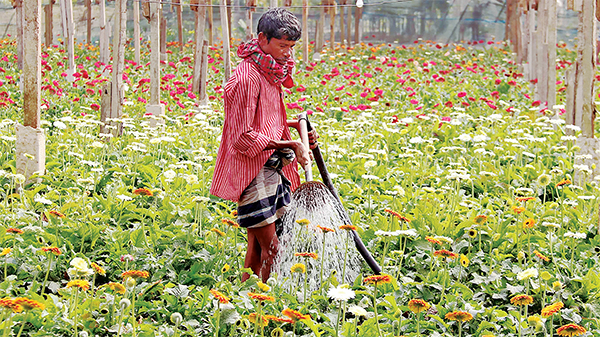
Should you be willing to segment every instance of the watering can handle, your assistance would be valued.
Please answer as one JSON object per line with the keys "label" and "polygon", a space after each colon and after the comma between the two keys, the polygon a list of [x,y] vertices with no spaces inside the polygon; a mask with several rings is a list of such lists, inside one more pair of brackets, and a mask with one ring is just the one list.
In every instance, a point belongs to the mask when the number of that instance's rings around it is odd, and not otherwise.
{"label": "watering can handle", "polygon": [[[302,143],[305,147],[307,151],[310,150],[310,146],[308,136],[308,123],[307,114],[305,112],[298,114],[298,121],[299,127],[298,129]],[[309,161],[304,167],[306,181],[313,181],[312,167],[312,163]]]}

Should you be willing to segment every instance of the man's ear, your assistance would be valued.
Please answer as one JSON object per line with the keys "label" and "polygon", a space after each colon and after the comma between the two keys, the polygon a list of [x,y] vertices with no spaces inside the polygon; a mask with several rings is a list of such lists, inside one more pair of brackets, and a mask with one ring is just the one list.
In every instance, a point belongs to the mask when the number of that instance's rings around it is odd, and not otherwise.
{"label": "man's ear", "polygon": [[259,32],[258,35],[258,41],[261,43],[266,43],[268,42],[267,39],[266,35],[262,32]]}

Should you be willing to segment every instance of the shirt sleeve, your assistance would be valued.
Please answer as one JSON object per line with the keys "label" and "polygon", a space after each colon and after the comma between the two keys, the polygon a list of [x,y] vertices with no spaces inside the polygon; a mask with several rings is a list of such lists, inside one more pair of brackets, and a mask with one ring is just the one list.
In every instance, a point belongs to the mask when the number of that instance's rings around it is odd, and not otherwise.
{"label": "shirt sleeve", "polygon": [[249,157],[254,157],[261,153],[266,147],[271,139],[264,134],[259,132],[253,128],[258,103],[260,88],[259,80],[249,74],[243,74],[243,76],[239,76],[237,84],[232,88],[230,104],[230,121],[233,125],[232,140],[233,148],[240,153]]}

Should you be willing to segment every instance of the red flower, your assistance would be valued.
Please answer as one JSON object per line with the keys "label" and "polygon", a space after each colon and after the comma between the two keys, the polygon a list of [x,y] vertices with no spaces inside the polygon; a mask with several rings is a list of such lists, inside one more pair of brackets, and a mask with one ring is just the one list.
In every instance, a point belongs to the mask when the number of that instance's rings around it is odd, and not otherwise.
{"label": "red flower", "polygon": [[94,103],[90,105],[90,108],[95,111],[96,111],[100,110],[100,106],[98,104]]}

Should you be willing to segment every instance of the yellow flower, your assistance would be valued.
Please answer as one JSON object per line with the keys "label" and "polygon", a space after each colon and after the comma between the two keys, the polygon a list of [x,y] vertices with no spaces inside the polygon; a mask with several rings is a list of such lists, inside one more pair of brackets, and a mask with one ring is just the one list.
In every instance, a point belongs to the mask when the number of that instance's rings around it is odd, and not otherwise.
{"label": "yellow flower", "polygon": [[363,280],[364,283],[371,284],[384,284],[389,283],[393,280],[392,279],[390,275],[383,274],[381,275],[375,275],[367,277]]}
{"label": "yellow flower", "polygon": [[11,248],[3,248],[1,253],[0,251],[0,256],[5,256],[9,254],[12,250]]}
{"label": "yellow flower", "polygon": [[90,286],[89,282],[87,280],[83,280],[77,279],[78,280],[73,280],[68,282],[66,286],[66,288],[76,287],[84,290],[85,291],[89,290]]}
{"label": "yellow flower", "polygon": [[471,238],[475,238],[477,235],[477,230],[475,229],[470,229],[468,232],[469,237]]}
{"label": "yellow flower", "polygon": [[306,273],[306,268],[304,264],[300,263],[295,263],[291,268],[291,272],[294,273]]}
{"label": "yellow flower", "polygon": [[445,318],[449,320],[453,320],[463,322],[469,321],[473,319],[473,317],[470,313],[462,311],[453,311],[455,312],[446,313]]}
{"label": "yellow flower", "polygon": [[463,254],[461,254],[460,258],[460,262],[463,267],[467,268],[470,262],[469,258],[467,256]]}
{"label": "yellow flower", "polygon": [[211,231],[217,234],[218,236],[223,237],[226,235],[224,232],[216,228],[212,228]]}
{"label": "yellow flower", "polygon": [[547,306],[542,309],[541,313],[542,317],[547,318],[553,315],[562,309],[564,306],[563,302],[560,301],[553,304]]}
{"label": "yellow flower", "polygon": [[30,310],[37,309],[41,309],[41,310],[45,309],[45,305],[37,301],[30,299],[22,297],[18,297],[13,300],[14,304],[21,306],[23,309],[28,311]]}
{"label": "yellow flower", "polygon": [[120,294],[124,294],[126,291],[126,290],[125,286],[119,283],[111,282],[110,281],[107,285],[110,289]]}
{"label": "yellow flower", "polygon": [[300,225],[306,225],[310,224],[310,221],[306,219],[300,219],[296,220],[296,223]]}
{"label": "yellow flower", "polygon": [[260,281],[258,281],[257,284],[257,286],[261,291],[266,292],[270,291],[271,287],[266,284]]}
{"label": "yellow flower", "polygon": [[557,334],[560,336],[566,336],[570,337],[582,335],[582,334],[586,333],[586,329],[576,324],[570,324],[564,325],[557,329]]}
{"label": "yellow flower", "polygon": [[533,299],[531,296],[523,294],[519,294],[521,295],[517,295],[511,298],[510,302],[514,305],[526,306],[531,304],[532,302],[533,304]]}
{"label": "yellow flower", "polygon": [[106,275],[106,273],[105,269],[100,266],[94,262],[92,262],[91,265],[92,269],[98,274],[104,276]]}
{"label": "yellow flower", "polygon": [[221,272],[224,273],[225,273],[229,271],[230,270],[230,266],[227,264],[226,264],[222,267]]}
{"label": "yellow flower", "polygon": [[421,299],[412,299],[408,302],[408,306],[410,310],[414,313],[419,313],[428,310],[431,306],[430,304],[425,301]]}

